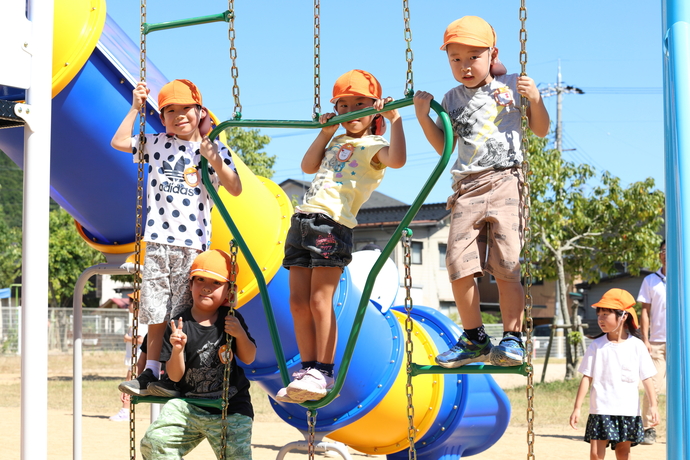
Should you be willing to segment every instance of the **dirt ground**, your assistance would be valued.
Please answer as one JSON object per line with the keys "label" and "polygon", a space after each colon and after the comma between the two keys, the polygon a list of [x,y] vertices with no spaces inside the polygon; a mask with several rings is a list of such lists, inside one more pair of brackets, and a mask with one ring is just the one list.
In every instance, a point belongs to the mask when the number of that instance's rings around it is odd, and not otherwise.
{"label": "dirt ground", "polygon": [[[123,460],[129,458],[129,424],[125,422],[114,422],[107,420],[111,413],[83,413],[82,418],[82,459]],[[582,441],[583,430],[575,431],[564,425],[552,426],[536,426],[534,451],[536,459],[582,460],[589,457],[589,445]],[[252,444],[254,460],[274,460],[282,447],[291,442],[305,440],[299,431],[283,422],[275,415],[269,416],[263,415],[261,420],[254,423]],[[71,411],[49,410],[48,415],[48,459],[53,460],[69,460],[73,458],[73,446],[72,442],[73,420]],[[527,432],[524,426],[509,426],[503,437],[490,449],[471,458],[479,460],[513,460],[527,457]],[[20,459],[20,408],[4,408],[0,409],[0,443],[3,447],[3,458]],[[632,449],[632,458],[644,458],[658,460],[666,460],[666,439],[660,438],[654,446],[638,446]],[[208,444],[204,442],[184,459],[188,460],[198,460],[215,458]],[[148,425],[149,413],[145,410],[138,410],[136,424],[137,446]],[[519,376],[497,375],[496,380],[504,389],[525,383]],[[284,458],[290,460],[306,457],[306,452],[297,450],[287,454]],[[547,380],[562,377],[562,371],[555,366],[547,375]],[[319,458],[340,458],[339,454],[316,452]],[[367,456],[350,449],[350,454],[353,460]],[[615,458],[615,453],[609,452],[607,458]],[[541,369],[535,369],[536,375],[541,376]],[[380,456],[371,458],[385,458]]]}

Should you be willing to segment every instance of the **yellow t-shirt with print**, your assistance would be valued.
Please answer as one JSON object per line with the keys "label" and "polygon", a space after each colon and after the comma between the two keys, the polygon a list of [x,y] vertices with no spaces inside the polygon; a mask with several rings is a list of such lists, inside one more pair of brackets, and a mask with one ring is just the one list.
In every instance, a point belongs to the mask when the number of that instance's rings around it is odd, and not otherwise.
{"label": "yellow t-shirt with print", "polygon": [[297,207],[297,212],[314,213],[324,213],[340,224],[353,229],[357,224],[356,216],[364,202],[368,200],[371,194],[377,187],[384,176],[385,168],[383,164],[372,165],[372,159],[380,149],[389,145],[385,138],[375,135],[365,136],[361,138],[353,138],[346,135],[336,136],[331,142],[326,150],[324,158],[310,188],[304,198],[304,204]]}

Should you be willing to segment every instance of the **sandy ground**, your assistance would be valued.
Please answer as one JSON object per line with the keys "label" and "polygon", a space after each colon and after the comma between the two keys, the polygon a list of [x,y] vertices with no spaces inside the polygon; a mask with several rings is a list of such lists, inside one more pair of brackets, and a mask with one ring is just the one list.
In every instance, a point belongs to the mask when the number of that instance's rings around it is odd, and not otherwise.
{"label": "sandy ground", "polygon": [[[82,459],[123,460],[129,458],[129,424],[125,422],[112,422],[107,419],[110,414],[84,413],[82,417]],[[589,445],[582,441],[583,431],[574,431],[564,424],[557,426],[536,426],[534,452],[537,459],[581,460],[589,457]],[[282,447],[291,442],[305,440],[299,431],[283,422],[277,417],[263,416],[264,420],[255,422],[253,432],[253,459],[258,460],[275,460]],[[68,460],[74,458],[72,441],[73,419],[71,411],[61,411],[49,410],[48,415],[48,459],[53,460]],[[481,460],[513,460],[527,457],[527,433],[525,427],[510,426],[502,438],[488,450],[470,458]],[[0,408],[0,443],[3,447],[2,458],[20,459],[20,408]],[[666,459],[666,439],[660,439],[654,446],[638,446],[632,449],[632,458],[644,458],[658,460]],[[497,381],[504,389],[525,384],[523,377],[512,375],[495,375]],[[205,442],[184,459],[189,460],[211,459],[215,457],[208,444]],[[145,410],[138,410],[136,424],[137,446],[148,425],[149,413]],[[549,366],[547,381],[562,378],[564,372],[562,365]],[[306,451],[294,450],[283,458],[290,460],[307,457]],[[341,458],[337,453],[316,452],[319,458]],[[363,458],[367,456],[350,449],[351,459]],[[536,379],[541,379],[541,367],[536,367]],[[607,458],[615,458],[615,453],[609,452]],[[371,458],[385,458],[380,456]]]}

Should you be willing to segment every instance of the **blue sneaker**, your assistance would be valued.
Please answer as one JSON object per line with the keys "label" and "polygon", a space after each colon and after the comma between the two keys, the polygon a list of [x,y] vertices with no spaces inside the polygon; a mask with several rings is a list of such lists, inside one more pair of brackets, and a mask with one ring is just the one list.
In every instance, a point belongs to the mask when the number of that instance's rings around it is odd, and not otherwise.
{"label": "blue sneaker", "polygon": [[509,367],[510,366],[519,366],[523,364],[525,355],[525,349],[522,340],[512,335],[508,335],[502,339],[498,346],[493,347],[490,357],[491,364],[497,366]]}
{"label": "blue sneaker", "polygon": [[463,332],[456,345],[449,350],[437,356],[435,360],[437,364],[445,368],[457,368],[473,362],[486,362],[487,358],[490,354],[493,346],[487,336],[486,343],[475,343]]}

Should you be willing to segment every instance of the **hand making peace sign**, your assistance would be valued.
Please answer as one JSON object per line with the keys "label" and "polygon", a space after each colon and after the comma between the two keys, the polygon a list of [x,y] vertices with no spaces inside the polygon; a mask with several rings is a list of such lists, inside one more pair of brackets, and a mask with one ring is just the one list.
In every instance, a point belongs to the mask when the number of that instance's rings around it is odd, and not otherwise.
{"label": "hand making peace sign", "polygon": [[176,327],[174,320],[171,320],[171,328],[172,332],[170,336],[170,342],[174,350],[181,350],[185,347],[187,340],[187,335],[183,331],[183,321],[181,317],[179,317],[177,326]]}

